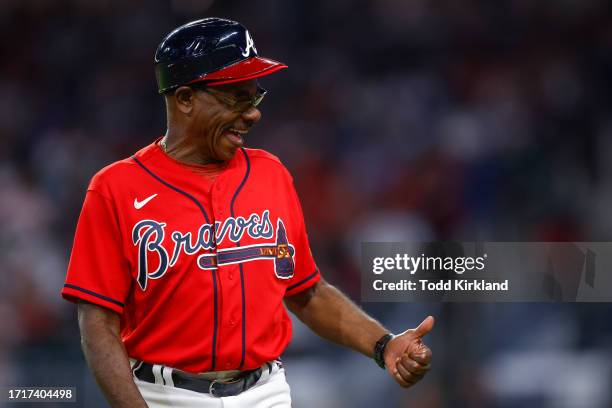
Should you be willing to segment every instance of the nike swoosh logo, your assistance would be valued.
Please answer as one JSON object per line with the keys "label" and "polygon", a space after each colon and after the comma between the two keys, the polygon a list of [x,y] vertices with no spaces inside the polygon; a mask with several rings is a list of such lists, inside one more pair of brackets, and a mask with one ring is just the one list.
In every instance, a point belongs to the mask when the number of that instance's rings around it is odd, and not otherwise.
{"label": "nike swoosh logo", "polygon": [[134,208],[139,209],[140,209],[143,207],[150,201],[157,196],[157,193],[156,193],[141,201],[138,201],[135,197],[134,202]]}

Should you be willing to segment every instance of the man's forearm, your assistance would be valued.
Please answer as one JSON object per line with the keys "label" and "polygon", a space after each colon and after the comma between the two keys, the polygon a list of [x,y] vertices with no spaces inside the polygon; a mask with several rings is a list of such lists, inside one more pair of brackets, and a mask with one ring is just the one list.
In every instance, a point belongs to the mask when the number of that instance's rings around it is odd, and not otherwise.
{"label": "man's forearm", "polygon": [[[118,334],[103,324],[102,319],[92,318],[86,320],[82,318],[80,310],[79,317],[82,335],[81,340],[82,348],[87,362],[97,382],[101,388],[112,408],[146,408],[147,405],[134,382],[132,376],[129,360],[122,342]],[[90,305],[86,307],[96,307]]]}
{"label": "man's forearm", "polygon": [[303,322],[316,333],[322,337],[334,342],[351,348],[367,356],[372,358],[374,345],[387,331],[381,324],[367,314],[337,289],[321,280],[308,296],[296,296],[286,302],[289,309]]}

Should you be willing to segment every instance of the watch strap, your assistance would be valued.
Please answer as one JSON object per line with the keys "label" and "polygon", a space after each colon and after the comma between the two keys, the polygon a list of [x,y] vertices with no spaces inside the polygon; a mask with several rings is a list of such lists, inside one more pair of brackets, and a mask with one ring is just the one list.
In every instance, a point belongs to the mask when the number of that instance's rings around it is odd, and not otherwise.
{"label": "watch strap", "polygon": [[394,335],[390,333],[387,333],[380,338],[376,343],[374,349],[374,359],[378,366],[385,370],[384,352],[388,342],[394,338]]}

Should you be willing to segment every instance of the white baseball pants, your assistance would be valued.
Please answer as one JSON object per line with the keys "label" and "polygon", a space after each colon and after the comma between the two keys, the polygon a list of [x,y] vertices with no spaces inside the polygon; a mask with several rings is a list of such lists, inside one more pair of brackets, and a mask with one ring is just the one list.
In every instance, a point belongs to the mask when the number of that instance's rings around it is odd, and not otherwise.
{"label": "white baseball pants", "polygon": [[[150,408],[291,408],[290,388],[285,376],[285,370],[274,363],[271,372],[266,367],[257,383],[247,390],[235,396],[225,397],[216,397],[206,393],[201,393],[175,387],[171,385],[163,385],[162,379],[157,377],[155,384],[139,380],[134,377],[135,383]],[[165,369],[164,374],[172,372],[171,370]]]}

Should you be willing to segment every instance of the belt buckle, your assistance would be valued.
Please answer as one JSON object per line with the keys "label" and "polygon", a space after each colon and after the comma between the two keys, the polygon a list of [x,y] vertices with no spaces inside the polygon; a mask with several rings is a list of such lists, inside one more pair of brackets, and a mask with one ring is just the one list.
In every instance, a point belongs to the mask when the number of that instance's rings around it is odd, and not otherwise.
{"label": "belt buckle", "polygon": [[212,380],[209,386],[209,394],[213,396],[217,397],[214,392],[214,385],[220,382],[217,380]]}

